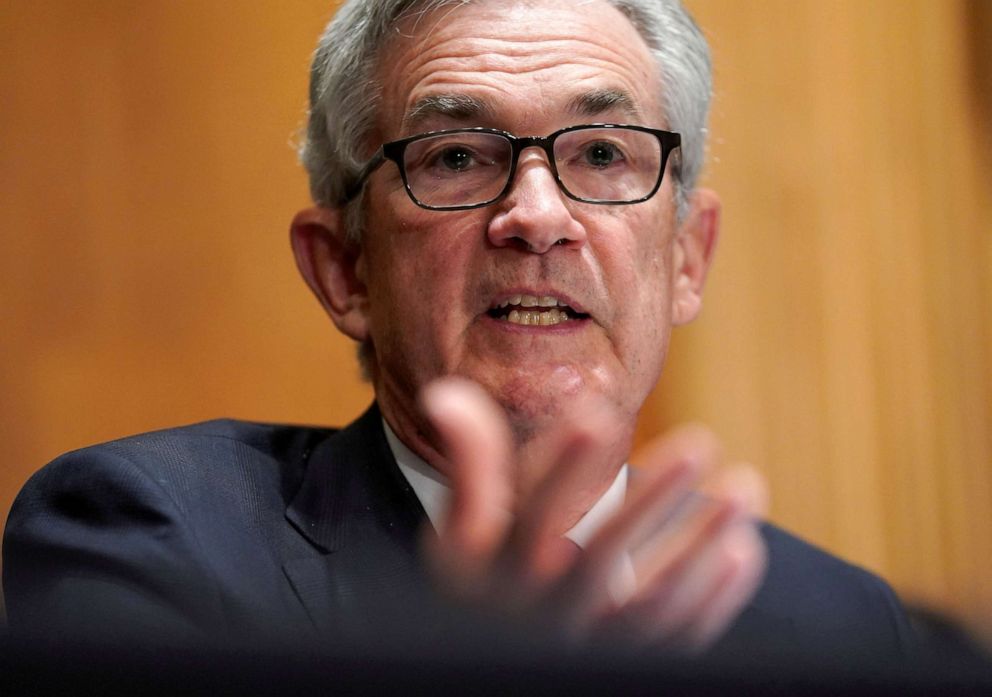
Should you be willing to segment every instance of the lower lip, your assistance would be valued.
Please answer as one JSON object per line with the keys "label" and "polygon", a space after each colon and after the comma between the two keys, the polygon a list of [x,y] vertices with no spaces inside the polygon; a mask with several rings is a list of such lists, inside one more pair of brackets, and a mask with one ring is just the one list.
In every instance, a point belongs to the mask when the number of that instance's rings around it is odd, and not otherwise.
{"label": "lower lip", "polygon": [[497,326],[500,330],[530,334],[552,333],[554,334],[571,333],[582,331],[590,321],[588,318],[578,319],[570,319],[554,325],[526,325],[513,323],[503,319],[494,318],[487,314],[482,317],[486,321]]}

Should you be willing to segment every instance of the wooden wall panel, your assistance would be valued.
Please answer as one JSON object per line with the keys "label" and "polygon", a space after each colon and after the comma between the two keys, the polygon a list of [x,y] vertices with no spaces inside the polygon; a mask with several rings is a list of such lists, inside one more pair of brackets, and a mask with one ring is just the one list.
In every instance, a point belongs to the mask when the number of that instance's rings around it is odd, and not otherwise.
{"label": "wooden wall panel", "polygon": [[[725,200],[725,229],[702,319],[678,332],[667,369],[642,418],[642,440],[676,421],[693,418],[712,424],[726,439],[730,453],[760,465],[773,484],[773,518],[830,549],[888,575],[907,596],[986,618],[992,617],[992,519],[992,274],[992,86],[988,3],[959,0],[799,1],[689,0],[713,45],[717,80],[708,181]],[[350,343],[337,336],[294,270],[286,236],[289,218],[308,198],[291,146],[303,117],[308,56],[333,4],[324,0],[228,2],[14,1],[0,4],[0,399],[0,431],[8,450],[0,475],[0,513],[29,474],[58,452],[122,434],[222,415],[268,420],[345,423],[371,399],[357,376]]]}
{"label": "wooden wall panel", "polygon": [[32,472],[62,451],[138,431],[221,416],[280,421],[344,423],[371,401],[370,391],[358,379],[351,343],[340,339],[296,272],[288,242],[288,224],[295,211],[309,202],[305,177],[296,162],[293,142],[304,117],[309,56],[332,9],[328,2],[112,1],[87,2],[14,0],[0,5],[0,136],[0,432],[7,447],[0,475],[0,509],[4,518],[17,489]]}
{"label": "wooden wall panel", "polygon": [[773,483],[773,518],[838,553],[887,575],[907,597],[988,620],[992,615],[992,358],[992,165],[989,147],[988,23],[975,20],[982,2],[734,2],[696,0],[689,3],[713,43],[717,81],[708,182],[724,195],[725,227],[704,315],[696,325],[679,331],[662,384],[652,398],[644,433],[685,417],[708,421],[727,438],[730,450],[761,465]]}

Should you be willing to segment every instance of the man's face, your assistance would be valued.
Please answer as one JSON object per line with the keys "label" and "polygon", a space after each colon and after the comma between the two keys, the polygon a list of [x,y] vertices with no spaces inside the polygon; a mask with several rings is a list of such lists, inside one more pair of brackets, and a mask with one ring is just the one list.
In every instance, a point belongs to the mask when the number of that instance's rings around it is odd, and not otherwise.
{"label": "man's face", "polygon": [[[686,321],[676,302],[682,254],[675,218],[671,171],[652,200],[632,205],[596,205],[572,201],[559,190],[543,152],[533,147],[522,152],[512,187],[505,199],[484,208],[452,212],[425,211],[409,200],[396,165],[387,162],[367,182],[365,228],[354,271],[368,293],[357,329],[348,333],[374,344],[374,380],[379,403],[391,424],[409,423],[419,389],[436,377],[458,374],[480,383],[505,407],[519,437],[551,425],[564,404],[583,394],[600,394],[632,420],[660,374],[673,321]],[[603,1],[579,5],[572,0],[529,2],[495,0],[442,11],[403,25],[382,56],[379,77],[383,95],[375,140],[388,141],[428,131],[475,126],[498,128],[519,136],[546,135],[560,128],[583,123],[628,123],[667,128],[656,92],[660,81],[646,45],[626,18]],[[520,324],[534,298],[541,307],[558,304],[545,320],[570,318],[553,324]]]}

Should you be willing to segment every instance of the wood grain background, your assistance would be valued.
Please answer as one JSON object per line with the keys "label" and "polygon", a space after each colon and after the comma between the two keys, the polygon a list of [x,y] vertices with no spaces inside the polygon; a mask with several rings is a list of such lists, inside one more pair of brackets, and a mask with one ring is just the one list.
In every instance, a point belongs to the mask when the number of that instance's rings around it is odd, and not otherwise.
{"label": "wood grain background", "polygon": [[[724,195],[725,228],[702,319],[677,333],[670,362],[643,415],[642,440],[685,418],[708,422],[723,435],[730,455],[756,463],[771,478],[774,519],[829,549],[886,575],[903,595],[988,623],[992,618],[992,33],[992,4],[983,0],[689,1],[713,45],[717,86],[707,182]],[[291,147],[304,114],[308,56],[333,7],[324,0],[294,2],[9,0],[0,7],[0,426],[6,453],[0,472],[0,514],[29,474],[62,451],[141,430],[216,417],[337,424],[351,420],[372,397],[357,375],[352,346],[337,335],[295,273],[288,245],[287,222],[307,201],[306,184]]]}

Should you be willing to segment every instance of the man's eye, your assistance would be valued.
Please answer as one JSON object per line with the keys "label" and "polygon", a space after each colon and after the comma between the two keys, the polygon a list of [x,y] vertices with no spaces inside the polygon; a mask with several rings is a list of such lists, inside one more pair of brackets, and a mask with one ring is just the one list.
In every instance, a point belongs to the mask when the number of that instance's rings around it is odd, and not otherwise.
{"label": "man's eye", "polygon": [[469,167],[473,161],[473,157],[470,151],[464,148],[450,147],[443,150],[437,159],[440,165],[452,171],[461,171]]}
{"label": "man's eye", "polygon": [[584,153],[584,158],[586,163],[594,167],[603,168],[615,163],[624,159],[622,153],[614,144],[605,142],[597,142],[587,146]]}

